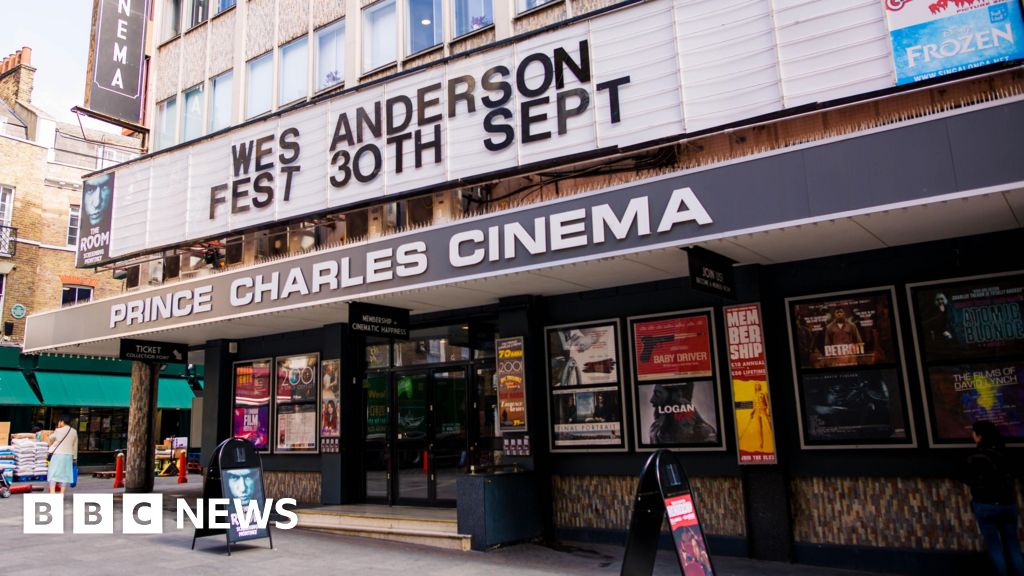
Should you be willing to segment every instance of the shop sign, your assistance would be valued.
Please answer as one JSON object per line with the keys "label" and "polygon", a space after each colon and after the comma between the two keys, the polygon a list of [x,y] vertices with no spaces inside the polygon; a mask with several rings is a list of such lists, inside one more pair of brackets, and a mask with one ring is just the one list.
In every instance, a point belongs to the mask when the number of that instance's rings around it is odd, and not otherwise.
{"label": "shop sign", "polygon": [[370,336],[383,337],[402,340],[409,340],[409,310],[395,307],[359,302],[350,302],[348,306],[349,310],[349,324],[351,332]]}
{"label": "shop sign", "polygon": [[898,85],[912,83],[1001,62],[1024,59],[1024,26],[1019,0],[916,0],[885,0],[887,18]]}
{"label": "shop sign", "polygon": [[94,35],[92,39],[84,108],[134,124],[140,124],[144,99],[144,47],[146,34],[147,10],[149,3],[145,0],[98,0],[94,6],[93,23]]}
{"label": "shop sign", "polygon": [[759,303],[724,307],[727,333],[727,341],[738,450],[739,464],[777,464],[774,429],[766,361],[764,333]]}
{"label": "shop sign", "polygon": [[736,286],[733,269],[734,261],[712,251],[698,247],[691,247],[687,249],[690,286],[695,290],[731,299],[736,298]]}
{"label": "shop sign", "polygon": [[128,339],[121,339],[119,358],[123,360],[184,364],[188,364],[188,345],[184,344]]}
{"label": "shop sign", "polygon": [[503,432],[508,431],[517,431],[521,432],[527,430],[526,412],[526,395],[524,355],[524,337],[513,337],[497,339],[495,345],[497,356],[496,371],[500,428]]}

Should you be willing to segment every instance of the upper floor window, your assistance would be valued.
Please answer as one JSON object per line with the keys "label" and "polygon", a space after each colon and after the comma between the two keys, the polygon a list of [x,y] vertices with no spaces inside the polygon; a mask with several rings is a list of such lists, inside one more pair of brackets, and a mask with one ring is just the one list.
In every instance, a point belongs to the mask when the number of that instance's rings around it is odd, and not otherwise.
{"label": "upper floor window", "polygon": [[235,6],[236,4],[236,0],[217,0],[217,14]]}
{"label": "upper floor window", "polygon": [[443,38],[442,9],[442,0],[408,0],[408,54],[413,54],[440,44]]}
{"label": "upper floor window", "polygon": [[70,205],[69,216],[69,220],[67,234],[67,246],[75,246],[77,243],[80,225],[80,214],[81,210],[79,205]]}
{"label": "upper floor window", "polygon": [[98,157],[97,169],[104,169],[127,161],[137,157],[139,155],[134,152],[109,146],[101,146],[101,150]]}
{"label": "upper floor window", "polygon": [[190,141],[203,135],[202,124],[202,116],[203,86],[200,84],[184,92],[183,127],[183,141]]}
{"label": "upper floor window", "polygon": [[298,100],[307,96],[308,90],[308,37],[304,36],[281,47],[279,62],[279,103],[286,104]]}
{"label": "upper floor window", "polygon": [[461,36],[482,28],[489,26],[493,23],[492,0],[455,0],[454,6],[455,28],[455,36]]}
{"label": "upper floor window", "polygon": [[175,95],[158,103],[156,113],[156,133],[154,145],[155,150],[166,148],[176,143],[177,100]]}
{"label": "upper floor window", "polygon": [[206,21],[207,17],[207,0],[189,0],[188,28],[194,27]]}
{"label": "upper floor window", "polygon": [[341,20],[317,31],[316,36],[317,47],[316,58],[316,82],[315,91],[320,91],[343,82],[344,78],[344,66],[345,22]]}
{"label": "upper floor window", "polygon": [[527,11],[539,6],[550,3],[556,0],[517,0],[517,11],[520,13]]}
{"label": "upper floor window", "polygon": [[246,118],[251,118],[271,110],[272,106],[273,74],[273,51],[249,61],[247,65],[246,100]]}
{"label": "upper floor window", "polygon": [[233,71],[229,70],[211,79],[211,88],[209,118],[209,132],[215,132],[231,125],[233,96],[232,92],[233,78]]}
{"label": "upper floor window", "polygon": [[161,41],[166,41],[180,34],[182,0],[164,0],[164,3]]}
{"label": "upper floor window", "polygon": [[90,302],[94,288],[81,286],[65,285],[62,290],[62,306],[66,306],[78,303]]}
{"label": "upper floor window", "polygon": [[396,31],[397,25],[395,0],[384,0],[363,9],[363,72],[370,71],[395,61],[397,41]]}
{"label": "upper floor window", "polygon": [[0,225],[10,226],[12,222],[14,188],[3,186],[0,189]]}

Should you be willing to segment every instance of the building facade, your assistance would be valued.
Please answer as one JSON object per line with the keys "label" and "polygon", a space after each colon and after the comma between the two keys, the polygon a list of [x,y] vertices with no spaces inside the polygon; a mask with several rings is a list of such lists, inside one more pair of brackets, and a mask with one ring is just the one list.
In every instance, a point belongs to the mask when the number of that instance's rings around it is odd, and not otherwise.
{"label": "building facade", "polygon": [[[458,505],[457,480],[470,472],[514,465],[532,473],[546,535],[620,541],[628,525],[637,474],[650,452],[667,447],[682,457],[715,553],[923,573],[967,573],[982,561],[965,488],[956,480],[974,419],[994,419],[1014,446],[1024,441],[1024,310],[1021,241],[1024,179],[1016,143],[1023,121],[1019,1],[942,6],[909,2],[653,1],[639,2],[249,1],[217,2],[156,1],[150,22],[148,80],[151,155],[87,175],[85,187],[111,186],[109,222],[78,262],[128,269],[128,294],[29,318],[29,351],[114,356],[122,336],[181,342],[204,350],[203,455],[230,435],[247,436],[263,451],[268,494],[311,502]],[[390,338],[402,321],[351,303],[397,307],[411,312],[409,339]],[[950,29],[969,30],[976,49],[947,39]]]}

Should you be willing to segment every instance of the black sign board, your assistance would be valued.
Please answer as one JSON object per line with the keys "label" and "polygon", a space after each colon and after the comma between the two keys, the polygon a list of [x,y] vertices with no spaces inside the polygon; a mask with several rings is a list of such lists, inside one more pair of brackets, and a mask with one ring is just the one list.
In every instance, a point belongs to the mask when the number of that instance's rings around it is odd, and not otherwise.
{"label": "black sign board", "polygon": [[711,576],[715,574],[686,473],[674,454],[667,450],[659,450],[650,456],[643,468],[634,503],[620,576],[649,576],[653,573],[662,523],[667,515],[680,568],[680,573],[684,575],[696,573]]}
{"label": "black sign board", "polygon": [[228,528],[210,528],[213,506],[208,506],[202,510],[204,517],[203,527],[195,529],[192,545],[194,550],[196,538],[225,534],[227,550],[231,555],[231,544],[248,540],[268,538],[273,549],[269,523],[261,528],[253,518],[259,514],[252,514],[248,519],[240,517],[235,506],[235,499],[246,510],[254,503],[261,510],[268,505],[265,496],[261,459],[256,449],[250,441],[236,437],[224,441],[216,447],[204,474],[203,501],[209,503],[211,498],[227,498],[231,500],[228,510]]}
{"label": "black sign board", "polygon": [[352,332],[366,335],[405,340],[409,340],[409,310],[405,309],[373,304],[354,302],[349,302],[349,323]]}
{"label": "black sign board", "polygon": [[144,97],[144,45],[146,30],[148,1],[144,0],[99,0],[95,5],[93,20],[95,36],[93,40],[85,102],[86,108],[97,113],[134,124],[141,122]]}
{"label": "black sign board", "polygon": [[691,288],[708,293],[732,299],[736,299],[736,285],[732,266],[734,261],[726,257],[706,249],[698,247],[691,247],[686,249],[688,256],[689,274]]}
{"label": "black sign board", "polygon": [[188,344],[182,344],[129,339],[120,339],[120,353],[119,358],[123,360],[129,360],[168,363],[188,364]]}

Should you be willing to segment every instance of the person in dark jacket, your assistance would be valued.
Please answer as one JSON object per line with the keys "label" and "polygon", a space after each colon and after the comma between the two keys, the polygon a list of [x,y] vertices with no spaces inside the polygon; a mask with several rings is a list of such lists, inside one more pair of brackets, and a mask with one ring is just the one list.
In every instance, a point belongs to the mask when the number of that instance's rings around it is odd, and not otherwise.
{"label": "person in dark jacket", "polygon": [[1018,512],[1015,481],[1010,469],[1010,463],[1005,451],[1005,443],[995,424],[989,421],[977,421],[972,428],[972,436],[977,447],[967,461],[966,482],[970,488],[972,497],[972,510],[978,523],[990,558],[998,575],[1003,576],[1013,575],[1024,576],[1024,566],[1018,533]]}

